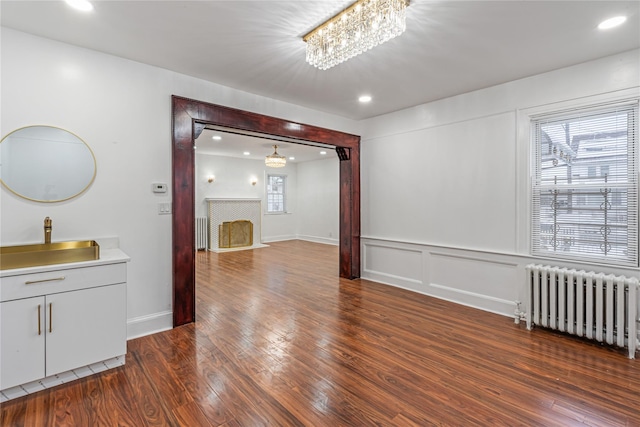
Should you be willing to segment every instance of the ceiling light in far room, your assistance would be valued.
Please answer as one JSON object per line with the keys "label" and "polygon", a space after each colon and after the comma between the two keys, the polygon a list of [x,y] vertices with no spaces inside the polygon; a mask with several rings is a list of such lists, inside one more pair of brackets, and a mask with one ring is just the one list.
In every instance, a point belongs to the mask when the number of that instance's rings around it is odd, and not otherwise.
{"label": "ceiling light in far room", "polygon": [[406,8],[409,4],[409,0],[358,0],[341,12],[320,25],[305,35],[302,40],[306,42],[306,62],[322,70],[326,70],[391,39],[403,33],[406,28]]}
{"label": "ceiling light in far room", "polygon": [[244,150],[243,155],[248,156],[250,155],[250,152],[249,151],[245,151]]}
{"label": "ceiling light in far room", "polygon": [[278,168],[283,167],[286,165],[286,157],[281,155],[277,153],[277,149],[278,147],[277,145],[273,145],[274,151],[274,153],[265,157],[265,165],[268,167]]}
{"label": "ceiling light in far room", "polygon": [[222,137],[218,135],[214,135],[213,137],[212,135],[212,140],[219,141],[223,138]]}
{"label": "ceiling light in far room", "polygon": [[71,7],[75,9],[80,11],[87,12],[92,11],[94,8],[92,4],[89,1],[85,0],[65,0],[66,3]]}
{"label": "ceiling light in far room", "polygon": [[358,99],[360,103],[367,103],[371,101],[372,99],[373,98],[369,95],[363,95],[358,98]]}
{"label": "ceiling light in far room", "polygon": [[604,30],[613,28],[618,26],[622,24],[627,20],[626,16],[619,16],[611,18],[601,22],[598,26],[599,29]]}
{"label": "ceiling light in far room", "polygon": [[325,155],[328,153],[325,151],[320,151],[320,155]]}
{"label": "ceiling light in far room", "polygon": [[288,159],[292,161],[295,160],[295,157],[292,156],[291,155]]}

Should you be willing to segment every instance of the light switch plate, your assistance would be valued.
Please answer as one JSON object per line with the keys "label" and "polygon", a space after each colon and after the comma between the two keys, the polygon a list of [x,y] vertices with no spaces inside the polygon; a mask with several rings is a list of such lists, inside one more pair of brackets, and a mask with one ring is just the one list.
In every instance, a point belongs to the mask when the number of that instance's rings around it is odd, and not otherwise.
{"label": "light switch plate", "polygon": [[162,203],[158,203],[158,214],[160,215],[171,214],[172,212],[172,204],[169,202],[160,202]]}

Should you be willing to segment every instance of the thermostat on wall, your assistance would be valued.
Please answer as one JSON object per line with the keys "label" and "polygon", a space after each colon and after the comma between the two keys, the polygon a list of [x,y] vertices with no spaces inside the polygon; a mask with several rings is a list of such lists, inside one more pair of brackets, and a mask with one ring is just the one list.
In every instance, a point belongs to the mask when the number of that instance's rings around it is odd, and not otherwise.
{"label": "thermostat on wall", "polygon": [[167,184],[163,183],[154,183],[153,185],[152,183],[153,192],[156,193],[166,193],[167,191]]}

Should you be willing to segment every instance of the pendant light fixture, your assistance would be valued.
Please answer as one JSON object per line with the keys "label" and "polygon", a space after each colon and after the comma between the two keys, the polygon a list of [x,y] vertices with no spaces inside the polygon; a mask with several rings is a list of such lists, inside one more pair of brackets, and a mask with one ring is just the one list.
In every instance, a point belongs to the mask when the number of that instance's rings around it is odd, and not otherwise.
{"label": "pendant light fixture", "polygon": [[280,168],[285,166],[286,164],[286,157],[278,154],[277,151],[278,146],[277,145],[273,145],[274,151],[274,153],[265,157],[265,164],[267,167]]}

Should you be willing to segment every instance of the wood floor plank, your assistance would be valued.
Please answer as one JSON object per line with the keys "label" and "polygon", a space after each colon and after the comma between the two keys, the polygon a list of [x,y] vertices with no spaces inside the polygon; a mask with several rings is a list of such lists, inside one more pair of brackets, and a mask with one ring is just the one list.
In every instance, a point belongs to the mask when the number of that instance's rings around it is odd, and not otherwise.
{"label": "wood floor plank", "polygon": [[128,353],[125,367],[127,378],[133,389],[136,390],[136,406],[139,416],[143,421],[145,426],[152,426],[177,425],[170,408],[167,408],[166,402],[162,400],[160,393],[157,391],[156,380],[150,377],[146,371],[142,360],[139,355],[139,350],[147,340],[132,340],[128,344]]}
{"label": "wood floor plank", "polygon": [[192,426],[213,427],[217,424],[212,424],[196,402],[191,401],[173,410],[178,423],[182,426]]}
{"label": "wood floor plank", "polygon": [[[32,416],[17,419],[24,420],[24,427],[40,427],[53,424],[51,417],[53,412],[49,410],[50,405],[49,403],[50,394],[48,389],[36,394],[32,398],[24,400],[25,405],[24,405],[26,413]],[[22,422],[13,422],[8,419],[6,425],[18,425]],[[0,424],[5,421],[1,409],[0,412]]]}
{"label": "wood floor plank", "polygon": [[268,426],[640,426],[640,363],[626,358],[624,351],[542,329],[529,330],[508,318],[374,282],[338,278],[338,251],[336,247],[300,241],[274,242],[266,249],[222,253],[198,252],[196,257],[197,323],[129,341],[126,366],[1,404],[0,426],[106,425],[251,427]]}

